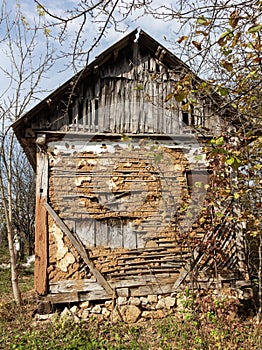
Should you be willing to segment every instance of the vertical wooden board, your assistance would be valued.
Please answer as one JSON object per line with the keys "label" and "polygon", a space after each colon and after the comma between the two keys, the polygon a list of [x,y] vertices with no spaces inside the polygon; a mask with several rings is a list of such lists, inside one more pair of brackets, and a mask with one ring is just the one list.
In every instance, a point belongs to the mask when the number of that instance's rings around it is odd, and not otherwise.
{"label": "vertical wooden board", "polygon": [[102,132],[112,132],[112,130],[110,127],[110,82],[107,78],[104,82],[104,85],[102,91],[101,101],[101,105],[100,107],[102,115],[101,114],[100,120],[102,127]]}
{"label": "vertical wooden board", "polygon": [[87,117],[87,100],[85,97],[83,100],[83,131],[86,131]]}
{"label": "vertical wooden board", "polygon": [[91,132],[95,132],[96,131],[95,126],[95,118],[96,114],[95,103],[95,98],[93,98],[90,102],[90,107],[91,111],[90,116],[90,130]]}
{"label": "vertical wooden board", "polygon": [[153,133],[156,129],[155,124],[156,123],[155,116],[155,110],[154,106],[152,102],[152,98],[153,94],[154,83],[151,79],[151,77],[149,77],[148,92],[149,98],[148,96],[147,106],[147,110],[149,115],[150,121],[150,127],[149,131]]}
{"label": "vertical wooden board", "polygon": [[92,109],[91,100],[91,95],[90,88],[89,88],[86,93],[87,105],[87,129],[90,133],[92,125],[91,121],[92,115],[92,111],[91,107]]}
{"label": "vertical wooden board", "polygon": [[137,83],[135,80],[134,83],[132,94],[132,107],[130,121],[130,132],[132,133],[136,133],[137,125],[140,121],[139,120],[139,113],[137,103]]}
{"label": "vertical wooden board", "polygon": [[111,89],[110,85],[110,81],[106,80],[105,82],[104,89],[104,96],[105,94],[103,101],[103,124],[104,132],[112,132],[112,128],[110,124],[110,100],[111,96],[110,89]]}
{"label": "vertical wooden board", "polygon": [[115,129],[117,133],[121,132],[120,126],[121,128],[121,123],[119,118],[120,116],[119,109],[122,106],[118,105],[118,87],[119,81],[117,80],[115,80],[114,87],[113,105],[114,107],[114,131]]}
{"label": "vertical wooden board", "polygon": [[115,125],[114,105],[114,98],[113,100],[114,92],[114,81],[111,79],[110,78],[109,85],[109,91],[107,103],[108,112],[107,119],[108,117],[109,128],[111,131],[112,132],[116,132]]}
{"label": "vertical wooden board", "polygon": [[122,226],[112,225],[108,225],[107,228],[108,229],[107,236],[107,245],[111,248],[117,248],[122,247],[123,241],[123,235]]}
{"label": "vertical wooden board", "polygon": [[123,81],[122,79],[121,84],[121,98],[120,102],[122,107],[121,126],[121,130],[127,130],[127,119],[128,121],[127,107],[126,107],[128,102],[127,95],[127,90],[126,88],[127,84],[124,79]]}
{"label": "vertical wooden board", "polygon": [[97,247],[102,246],[107,246],[108,238],[108,232],[107,223],[104,223],[98,220],[94,220],[95,232],[95,244]]}
{"label": "vertical wooden board", "polygon": [[[142,132],[144,133],[148,133],[149,131],[149,125],[150,121],[147,119],[149,118],[148,111],[148,104],[143,95],[142,99],[140,95],[139,100],[142,102],[139,102],[139,108],[140,118],[142,122],[143,127]],[[146,80],[143,82],[143,86],[144,92],[147,92],[147,88],[148,84]],[[140,126],[138,122],[137,129],[141,132],[141,129],[139,130]]]}
{"label": "vertical wooden board", "polygon": [[79,131],[79,99],[77,98],[74,102],[74,106],[73,110],[74,116],[73,123],[73,127],[75,131]]}
{"label": "vertical wooden board", "polygon": [[129,132],[130,132],[131,119],[132,111],[132,84],[128,84],[128,85],[125,90],[126,96],[126,122],[125,127],[128,133]]}
{"label": "vertical wooden board", "polygon": [[123,247],[129,249],[134,249],[138,247],[137,240],[137,234],[134,229],[131,222],[126,223],[128,224],[122,226],[123,236]]}
{"label": "vertical wooden board", "polygon": [[[166,123],[166,128],[165,132],[168,134],[171,134],[172,130],[172,125],[171,110],[169,109],[167,109],[165,113]],[[167,94],[169,94],[172,90],[171,83],[169,82],[167,82]]]}
{"label": "vertical wooden board", "polygon": [[46,202],[48,190],[48,159],[47,154],[38,149],[37,156],[36,186],[36,207],[35,230],[35,264],[34,277],[35,289],[38,294],[43,295],[47,293],[47,263],[48,256],[47,252],[48,246],[48,237],[47,216],[47,212],[44,206],[45,201]]}
{"label": "vertical wooden board", "polygon": [[154,102],[157,107],[157,132],[160,133],[161,133],[161,123],[163,107],[162,92],[162,85],[158,82],[156,82],[155,91],[155,98]]}
{"label": "vertical wooden board", "polygon": [[180,132],[180,113],[178,103],[177,105],[176,103],[175,108],[172,112],[172,121],[173,119],[172,128],[172,132],[170,133],[175,134],[179,134]]}
{"label": "vertical wooden board", "polygon": [[75,231],[78,236],[82,242],[86,247],[91,246],[95,246],[95,220],[93,219],[86,219],[84,220],[77,220],[75,224]]}

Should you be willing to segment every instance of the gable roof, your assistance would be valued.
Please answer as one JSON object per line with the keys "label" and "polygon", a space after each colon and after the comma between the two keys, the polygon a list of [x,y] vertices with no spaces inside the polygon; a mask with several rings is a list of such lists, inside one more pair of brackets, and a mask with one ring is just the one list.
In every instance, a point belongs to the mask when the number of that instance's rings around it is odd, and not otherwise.
{"label": "gable roof", "polygon": [[28,121],[34,117],[38,113],[42,110],[48,107],[49,103],[53,103],[57,100],[61,98],[68,90],[72,83],[77,79],[83,79],[95,70],[98,70],[100,66],[106,63],[119,51],[124,48],[129,46],[132,42],[137,42],[139,46],[143,46],[157,58],[161,58],[162,63],[167,65],[171,67],[177,67],[177,65],[184,67],[188,72],[190,69],[187,65],[145,32],[142,30],[138,31],[136,28],[135,30],[113,45],[111,46],[96,57],[94,61],[93,61],[83,69],[63,84],[25,114],[12,125],[16,133],[18,126],[22,126],[24,121]]}

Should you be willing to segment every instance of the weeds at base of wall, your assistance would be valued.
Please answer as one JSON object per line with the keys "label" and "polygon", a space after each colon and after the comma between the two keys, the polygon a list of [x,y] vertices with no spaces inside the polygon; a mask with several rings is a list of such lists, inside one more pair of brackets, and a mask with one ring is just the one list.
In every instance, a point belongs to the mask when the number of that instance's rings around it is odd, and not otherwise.
{"label": "weeds at base of wall", "polygon": [[127,324],[120,322],[113,324],[109,321],[101,322],[93,316],[86,321],[75,323],[70,319],[61,320],[58,313],[53,321],[35,322],[33,316],[36,306],[36,301],[32,290],[33,274],[27,271],[21,271],[20,277],[24,292],[23,305],[19,310],[12,301],[9,270],[2,270],[0,288],[0,349],[9,350],[15,349],[22,350],[80,349],[132,350],[136,349],[147,350],[169,350],[173,349],[182,350],[198,350],[203,349],[214,350],[218,349],[225,350],[260,350],[262,346],[261,336],[262,332],[261,324],[257,324],[254,316],[238,316],[239,306],[234,298],[227,299],[222,295],[194,295],[189,289],[178,298],[179,311],[160,320],[148,320],[134,324]]}
{"label": "weeds at base of wall", "polygon": [[113,324],[109,321],[100,321],[93,316],[87,321],[73,322],[71,318],[61,318],[58,312],[52,321],[40,322],[33,321],[32,316],[35,306],[34,301],[26,300],[20,310],[12,303],[0,306],[0,349],[7,349],[81,349],[124,349],[150,349],[154,350],[161,349],[167,350],[172,349],[182,350],[187,349],[221,349],[225,350],[244,349],[261,350],[261,325],[256,324],[253,317],[241,318],[234,312],[236,305],[222,297],[209,297],[197,299],[192,293],[188,292],[181,299],[179,312],[159,320],[149,320],[132,324],[127,324],[120,322]]}

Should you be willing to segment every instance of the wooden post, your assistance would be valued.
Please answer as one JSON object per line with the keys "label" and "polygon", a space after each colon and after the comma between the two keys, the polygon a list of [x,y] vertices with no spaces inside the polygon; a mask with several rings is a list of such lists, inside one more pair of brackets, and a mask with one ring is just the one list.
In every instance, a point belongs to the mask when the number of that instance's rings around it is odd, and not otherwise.
{"label": "wooden post", "polygon": [[47,252],[48,243],[47,226],[47,213],[46,208],[43,206],[47,199],[48,187],[48,156],[38,145],[37,158],[36,185],[36,207],[35,230],[35,289],[38,294],[43,295],[47,293],[47,261],[48,257]]}

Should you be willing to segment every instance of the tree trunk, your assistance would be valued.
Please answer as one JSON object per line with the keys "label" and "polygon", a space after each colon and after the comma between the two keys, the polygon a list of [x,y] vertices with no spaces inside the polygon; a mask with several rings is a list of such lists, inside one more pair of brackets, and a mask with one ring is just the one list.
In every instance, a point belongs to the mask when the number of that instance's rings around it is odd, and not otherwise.
{"label": "tree trunk", "polygon": [[6,160],[5,155],[4,149],[2,149],[3,164],[5,168],[6,174],[7,183],[6,185],[7,187],[5,191],[5,185],[3,179],[3,172],[0,177],[1,187],[1,193],[2,201],[4,209],[6,222],[8,243],[10,259],[11,278],[12,288],[14,299],[17,305],[21,307],[21,293],[19,288],[18,279],[18,274],[16,262],[16,257],[13,240],[13,229],[12,204],[12,154],[14,138],[14,134],[12,133],[9,141],[8,156]]}
{"label": "tree trunk", "polygon": [[259,324],[260,323],[262,319],[262,236],[260,232],[259,237],[259,241],[258,256],[259,260],[258,277],[258,298],[259,306],[257,318]]}

